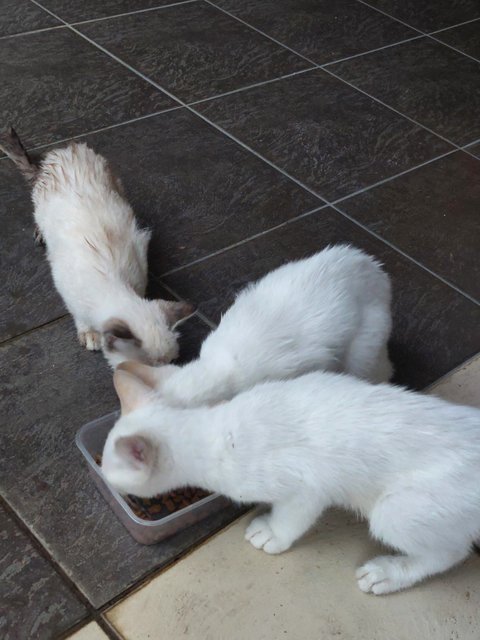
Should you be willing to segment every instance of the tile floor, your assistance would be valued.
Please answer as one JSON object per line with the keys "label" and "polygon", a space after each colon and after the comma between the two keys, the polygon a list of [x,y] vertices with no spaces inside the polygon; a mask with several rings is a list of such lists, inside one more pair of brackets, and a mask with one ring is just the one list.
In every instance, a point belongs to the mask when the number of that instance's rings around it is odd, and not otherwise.
{"label": "tile floor", "polygon": [[[79,136],[113,160],[139,218],[155,228],[151,251],[151,294],[188,297],[199,303],[201,315],[184,326],[183,358],[192,358],[206,334],[243,284],[290,259],[308,254],[332,242],[352,242],[382,258],[394,282],[394,329],[390,348],[398,381],[418,389],[427,386],[480,351],[480,290],[478,202],[480,169],[480,52],[478,46],[480,6],[476,0],[439,1],[375,0],[213,0],[109,0],[104,2],[64,0],[0,0],[0,125],[13,124],[31,150]],[[90,621],[77,638],[116,637],[114,606],[131,589],[229,522],[237,514],[232,508],[158,546],[141,547],[130,538],[93,487],[73,440],[80,425],[116,407],[109,371],[100,356],[80,351],[69,316],[53,287],[42,250],[33,247],[31,208],[28,192],[8,160],[0,157],[0,258],[3,276],[0,285],[1,468],[0,472],[2,544],[0,589],[7,605],[0,614],[1,638],[58,638]]]}

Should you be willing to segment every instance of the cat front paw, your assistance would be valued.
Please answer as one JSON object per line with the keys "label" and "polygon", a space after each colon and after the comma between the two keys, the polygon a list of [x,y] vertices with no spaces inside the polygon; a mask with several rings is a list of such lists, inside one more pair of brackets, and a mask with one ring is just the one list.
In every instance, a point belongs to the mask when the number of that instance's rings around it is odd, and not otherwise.
{"label": "cat front paw", "polygon": [[266,553],[273,554],[277,554],[281,553],[289,548],[290,544],[283,541],[274,533],[270,526],[268,516],[260,516],[255,518],[246,529],[245,537],[256,549],[263,549]]}
{"label": "cat front paw", "polygon": [[93,351],[97,351],[101,349],[101,333],[91,330],[82,332],[84,331],[78,333],[78,337],[80,344],[88,350]]}
{"label": "cat front paw", "polygon": [[356,576],[359,588],[366,593],[372,593],[376,595],[381,595],[397,591],[401,589],[405,586],[402,582],[401,575],[400,559],[393,556],[379,556],[360,567],[356,572]]}

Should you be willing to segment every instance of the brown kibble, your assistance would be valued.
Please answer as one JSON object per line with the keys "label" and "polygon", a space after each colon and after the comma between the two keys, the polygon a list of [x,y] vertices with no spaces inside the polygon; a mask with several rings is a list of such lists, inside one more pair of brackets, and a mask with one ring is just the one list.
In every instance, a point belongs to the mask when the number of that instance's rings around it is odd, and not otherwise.
{"label": "brown kibble", "polygon": [[161,513],[163,506],[162,504],[152,504],[154,505],[150,505],[147,511],[147,514],[156,514]]}
{"label": "brown kibble", "polygon": [[[125,500],[132,511],[137,517],[146,520],[159,520],[164,517],[182,509],[210,495],[209,492],[196,488],[186,487],[186,488],[150,498],[141,498],[134,496],[126,496]],[[97,454],[93,457],[97,465],[101,465],[102,458],[101,454]]]}
{"label": "brown kibble", "polygon": [[170,512],[172,512],[176,510],[176,506],[172,499],[170,498],[165,498],[164,501],[165,505],[169,511]]}

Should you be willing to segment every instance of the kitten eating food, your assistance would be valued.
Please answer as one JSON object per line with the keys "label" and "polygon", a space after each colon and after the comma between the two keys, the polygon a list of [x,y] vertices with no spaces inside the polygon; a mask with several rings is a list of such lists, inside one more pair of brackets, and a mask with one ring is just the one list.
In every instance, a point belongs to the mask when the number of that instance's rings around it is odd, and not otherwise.
{"label": "kitten eating food", "polygon": [[124,195],[120,181],[112,172],[106,160],[86,145],[72,142],[65,147],[47,151],[39,163],[32,162],[14,130],[10,129],[0,140],[0,147],[13,161],[31,185],[37,238],[45,243],[55,285],[74,319],[80,343],[90,350],[102,350],[112,367],[128,359],[151,364],[168,363],[178,355],[176,325],[195,312],[190,303],[144,299],[147,281],[147,251],[151,231],[138,228],[133,212]]}
{"label": "kitten eating food", "polygon": [[188,409],[170,407],[141,380],[126,371],[116,370],[114,378],[123,413],[109,434],[103,452],[102,470],[108,482],[119,491],[145,497],[187,485],[198,486],[240,502],[270,503],[272,512],[253,519],[245,535],[253,546],[273,554],[285,551],[312,526],[324,509],[334,505],[350,509],[368,518],[372,536],[399,552],[395,555],[383,555],[366,562],[357,572],[358,585],[363,591],[381,594],[397,591],[458,564],[469,555],[473,544],[480,539],[480,485],[477,478],[480,465],[480,410],[384,384],[373,385],[350,376],[319,371],[295,379],[261,384],[217,406]]}
{"label": "kitten eating food", "polygon": [[136,363],[123,363],[122,368],[142,377],[154,387],[169,404],[176,406],[198,406],[222,401],[262,381],[294,377],[318,369],[349,373],[373,382],[387,382],[393,373],[386,348],[391,328],[391,288],[389,278],[375,259],[354,247],[338,245],[326,249],[308,258],[285,264],[244,289],[222,318],[218,327],[204,342],[198,359],[182,367],[172,366],[153,368]]}

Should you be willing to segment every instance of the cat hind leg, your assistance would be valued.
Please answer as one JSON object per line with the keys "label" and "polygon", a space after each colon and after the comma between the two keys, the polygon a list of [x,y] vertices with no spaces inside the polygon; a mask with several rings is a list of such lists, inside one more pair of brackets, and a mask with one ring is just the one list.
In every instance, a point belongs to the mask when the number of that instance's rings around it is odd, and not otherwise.
{"label": "cat hind leg", "polygon": [[364,592],[380,595],[398,591],[407,588],[428,577],[445,571],[464,560],[469,555],[470,547],[450,551],[440,550],[415,557],[416,556],[393,555],[379,556],[367,562],[356,571],[356,576],[359,588]]}
{"label": "cat hind leg", "polygon": [[471,550],[474,532],[479,530],[480,514],[477,505],[467,497],[467,490],[463,503],[449,478],[428,477],[428,473],[424,472],[415,478],[410,476],[407,481],[400,481],[378,500],[370,515],[370,530],[373,536],[387,545],[399,551],[399,555],[379,556],[364,564],[356,573],[359,588],[363,591],[380,595],[407,588],[428,577],[445,571],[459,563],[467,557]]}

